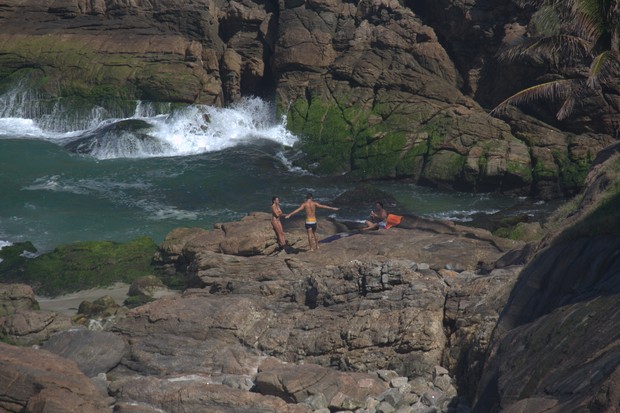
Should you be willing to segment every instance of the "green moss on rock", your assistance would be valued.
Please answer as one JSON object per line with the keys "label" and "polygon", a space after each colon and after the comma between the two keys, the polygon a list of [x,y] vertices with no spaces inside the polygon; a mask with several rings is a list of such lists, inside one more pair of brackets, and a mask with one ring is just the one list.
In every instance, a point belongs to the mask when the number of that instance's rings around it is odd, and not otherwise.
{"label": "green moss on rock", "polygon": [[8,277],[9,274],[14,274],[17,276],[23,272],[24,267],[29,260],[25,255],[28,253],[35,253],[38,251],[30,241],[13,244],[5,247],[0,250],[0,282],[7,282],[11,281]]}
{"label": "green moss on rock", "polygon": [[298,99],[289,110],[287,124],[288,128],[294,133],[302,137],[301,142],[302,149],[307,155],[303,166],[319,173],[333,174],[348,171],[350,167],[350,156],[353,144],[352,129],[350,124],[346,122],[341,109],[335,104],[316,99],[309,100]]}
{"label": "green moss on rock", "polygon": [[130,283],[138,277],[150,274],[152,257],[157,250],[157,246],[150,238],[140,237],[126,243],[118,243],[107,241],[94,241],[74,243],[60,246],[51,252],[27,261],[19,271],[9,271],[2,274],[4,280],[23,283],[31,285],[37,294],[52,296],[102,286],[107,286],[117,282],[123,282]]}

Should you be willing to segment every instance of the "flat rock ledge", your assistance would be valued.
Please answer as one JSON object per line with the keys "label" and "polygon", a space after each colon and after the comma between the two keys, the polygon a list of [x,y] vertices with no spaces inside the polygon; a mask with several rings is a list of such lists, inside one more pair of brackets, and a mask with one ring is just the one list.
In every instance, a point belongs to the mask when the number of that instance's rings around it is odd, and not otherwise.
{"label": "flat rock ledge", "polygon": [[[317,412],[398,413],[467,412],[471,390],[463,375],[480,365],[495,323],[521,268],[518,260],[508,261],[505,253],[523,248],[522,244],[496,238],[484,231],[407,215],[400,226],[387,230],[353,232],[321,246],[318,252],[306,251],[307,239],[301,222],[292,219],[284,224],[290,246],[284,251],[276,251],[268,214],[254,213],[238,222],[219,224],[212,229],[182,228],[172,231],[161,246],[155,262],[165,274],[185,277],[188,286],[182,294],[166,295],[144,305],[117,313],[101,332],[76,325],[39,337],[40,344],[30,348],[0,344],[0,411],[87,412]],[[37,311],[16,309],[13,314],[0,317],[2,337],[16,337],[29,329],[6,330],[15,316]],[[67,393],[83,406],[46,406],[38,411],[31,408],[38,399],[60,400]],[[342,224],[320,219],[319,230],[322,238],[346,231]],[[69,362],[37,363],[37,359]]]}

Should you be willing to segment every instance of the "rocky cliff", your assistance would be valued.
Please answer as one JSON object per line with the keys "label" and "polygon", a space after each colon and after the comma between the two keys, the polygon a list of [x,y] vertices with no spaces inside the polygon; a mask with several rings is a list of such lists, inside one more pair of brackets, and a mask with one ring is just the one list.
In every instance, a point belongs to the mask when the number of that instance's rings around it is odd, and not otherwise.
{"label": "rocky cliff", "polygon": [[305,167],[323,173],[347,172],[362,178],[412,178],[418,183],[475,191],[505,191],[551,198],[574,193],[581,187],[589,164],[598,151],[613,141],[618,112],[614,108],[591,106],[572,124],[560,124],[538,113],[536,118],[515,111],[500,119],[487,116],[488,107],[521,88],[544,69],[501,65],[493,58],[499,47],[525,31],[533,11],[510,0],[495,2],[428,1],[405,3],[385,0],[339,1],[155,1],[149,2],[49,0],[17,2],[4,0],[0,5],[0,88],[5,91],[17,86],[37,91],[29,97],[46,106],[63,96],[65,102],[85,99],[121,109],[134,99],[215,105],[226,105],[246,95],[258,95],[276,101],[280,112],[286,114],[289,128],[303,138],[300,144],[306,156],[298,162]]}
{"label": "rocky cliff", "polygon": [[550,236],[539,245],[539,251],[522,271],[497,324],[492,340],[474,411],[481,412],[616,412],[620,407],[619,379],[620,365],[620,289],[619,178],[620,164],[619,145],[614,145],[601,154],[588,178],[586,191],[558,214],[561,223]]}

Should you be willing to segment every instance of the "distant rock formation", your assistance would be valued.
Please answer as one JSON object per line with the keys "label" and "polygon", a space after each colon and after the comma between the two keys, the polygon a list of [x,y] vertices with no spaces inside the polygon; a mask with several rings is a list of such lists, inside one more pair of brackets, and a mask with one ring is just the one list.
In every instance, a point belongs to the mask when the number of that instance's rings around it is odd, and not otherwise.
{"label": "distant rock formation", "polygon": [[226,105],[252,94],[275,100],[280,113],[286,114],[289,129],[302,137],[305,156],[298,164],[320,173],[348,173],[363,178],[410,178],[422,184],[474,191],[504,191],[549,199],[575,193],[581,188],[588,166],[598,151],[615,139],[618,110],[584,101],[585,110],[574,123],[560,124],[538,109],[537,119],[515,110],[500,119],[487,116],[488,108],[530,82],[543,69],[524,65],[502,66],[493,58],[499,47],[525,31],[533,10],[520,7],[512,0],[501,0],[488,7],[484,1],[426,1],[403,3],[389,0],[364,0],[354,3],[339,0],[263,2],[241,1],[185,1],[123,2],[114,0],[84,3],[74,1],[7,3],[0,11],[0,92],[20,85],[36,89],[41,105],[53,106],[56,96],[77,100],[75,106],[84,107],[82,100],[104,102],[121,111],[131,99]]}

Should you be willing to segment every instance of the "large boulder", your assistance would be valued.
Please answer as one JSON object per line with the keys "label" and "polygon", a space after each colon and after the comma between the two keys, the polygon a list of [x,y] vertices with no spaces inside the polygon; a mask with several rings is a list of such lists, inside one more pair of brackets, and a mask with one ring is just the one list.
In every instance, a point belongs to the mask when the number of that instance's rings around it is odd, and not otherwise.
{"label": "large boulder", "polygon": [[94,377],[101,373],[106,373],[117,365],[125,354],[127,350],[126,344],[121,337],[108,332],[96,331],[91,331],[84,329],[74,329],[55,334],[41,346],[41,348],[55,354],[74,361],[82,372],[88,377]]}
{"label": "large boulder", "polygon": [[39,305],[35,297],[32,287],[24,284],[0,284],[0,317],[14,314],[23,311],[39,309]]}
{"label": "large boulder", "polygon": [[97,413],[111,412],[107,398],[78,368],[74,362],[48,352],[31,348],[22,348],[9,345],[0,342],[0,410],[17,413],[26,411],[33,412],[66,413],[68,412]]}
{"label": "large boulder", "polygon": [[71,319],[68,315],[55,312],[31,310],[26,310],[10,315],[0,317],[0,340],[19,345],[26,346],[38,344],[48,339],[54,334],[58,332],[65,331],[71,328],[73,324]]}

